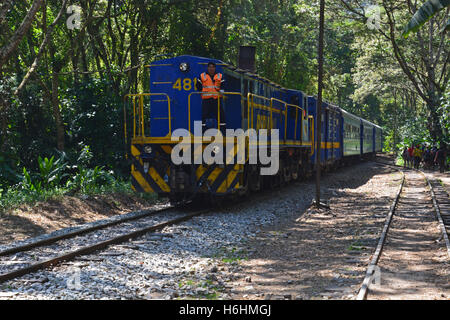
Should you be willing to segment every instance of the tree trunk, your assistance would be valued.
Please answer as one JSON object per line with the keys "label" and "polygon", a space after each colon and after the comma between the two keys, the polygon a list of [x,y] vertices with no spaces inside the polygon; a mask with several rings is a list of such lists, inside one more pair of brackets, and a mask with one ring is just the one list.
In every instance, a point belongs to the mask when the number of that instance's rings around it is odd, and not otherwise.
{"label": "tree trunk", "polygon": [[321,205],[320,202],[321,195],[320,188],[321,164],[321,140],[322,118],[322,105],[323,77],[324,55],[324,49],[325,13],[325,0],[320,0],[320,15],[319,32],[318,55],[318,91],[316,121],[316,133],[317,137],[316,158],[316,205],[319,209]]}
{"label": "tree trunk", "polygon": [[[65,129],[60,110],[59,93],[59,73],[62,68],[61,62],[53,61],[52,66],[52,76],[51,80],[52,86],[51,99],[52,109],[56,127],[57,139],[57,149],[64,152],[65,146]],[[55,56],[56,52],[53,41],[50,41],[49,46],[49,50],[50,56]]]}
{"label": "tree trunk", "polygon": [[40,8],[44,0],[35,0],[27,14],[23,20],[21,24],[12,37],[4,47],[0,48],[0,71],[3,66],[17,48],[25,35],[28,31],[31,26],[36,14]]}
{"label": "tree trunk", "polygon": [[[24,87],[31,76],[38,66],[38,65],[43,54],[47,44],[52,38],[52,34],[55,27],[62,16],[64,11],[65,11],[67,0],[63,0],[62,6],[57,16],[51,25],[49,26],[48,31],[43,31],[45,32],[45,36],[37,54],[34,58],[34,61],[24,78],[23,78],[21,83],[15,91],[16,96]],[[45,18],[44,20],[44,25],[43,30],[47,29]],[[43,16],[46,17],[46,15]]]}
{"label": "tree trunk", "polygon": [[442,127],[440,121],[440,116],[441,116],[438,111],[440,104],[439,98],[435,95],[432,95],[431,100],[427,105],[427,107],[430,113],[429,122],[429,124],[428,124],[431,137],[434,143],[441,142],[441,144],[444,140]]}
{"label": "tree trunk", "polygon": [[7,147],[8,141],[8,102],[6,101],[1,97],[0,98],[0,117],[1,123],[0,134],[1,132],[0,139],[0,152],[5,152]]}
{"label": "tree trunk", "polygon": [[59,151],[64,151],[65,146],[65,142],[64,137],[65,131],[59,106],[59,85],[58,76],[59,78],[58,71],[54,67],[52,77],[52,103],[53,113],[56,125],[57,137],[57,147]]}
{"label": "tree trunk", "polygon": [[392,149],[395,155],[396,154],[397,154],[398,133],[398,113],[397,94],[396,92],[395,89],[393,93],[394,97],[394,116],[393,135],[393,145]]}

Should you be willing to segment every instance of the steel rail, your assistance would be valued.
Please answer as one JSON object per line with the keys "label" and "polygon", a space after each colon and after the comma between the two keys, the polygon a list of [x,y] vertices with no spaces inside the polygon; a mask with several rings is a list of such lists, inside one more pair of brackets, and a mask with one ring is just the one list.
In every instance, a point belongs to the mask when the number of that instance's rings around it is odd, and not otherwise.
{"label": "steel rail", "polygon": [[377,265],[381,255],[387,236],[389,229],[403,189],[405,182],[405,175],[403,171],[399,170],[402,174],[402,181],[396,196],[390,208],[390,210],[385,222],[377,247],[374,253],[370,262],[364,279],[361,287],[357,296],[356,300],[365,300],[367,296],[370,284],[374,275],[376,265]]}
{"label": "steel rail", "polygon": [[[436,196],[435,189],[431,183],[429,178],[427,176],[422,170],[413,168],[405,168],[403,169],[413,170],[418,172],[422,174],[424,177],[430,189],[431,196],[432,198],[433,206],[435,210],[437,219],[441,229],[442,235],[446,244],[448,257],[450,258],[450,241],[448,233],[446,229],[446,226],[442,217],[441,211],[440,209],[439,202]],[[388,166],[392,166],[396,168],[404,168],[403,167],[393,164],[388,164],[381,162],[376,162]],[[445,190],[444,191],[447,193]]]}
{"label": "steel rail", "polygon": [[91,245],[82,248],[74,251],[64,253],[56,257],[51,258],[17,270],[0,275],[0,283],[11,280],[58,264],[64,261],[68,261],[80,256],[86,255],[105,248],[111,245],[125,242],[132,239],[142,236],[148,233],[163,229],[163,228],[186,221],[206,213],[210,211],[210,209],[203,209],[205,210],[198,211],[185,216],[154,225],[104,241]]}
{"label": "steel rail", "polygon": [[445,243],[446,244],[448,257],[450,258],[450,242],[449,238],[444,221],[442,217],[440,207],[433,187],[430,181],[426,175],[423,171],[419,170],[419,172],[421,172],[425,178],[430,189],[431,195],[432,195],[433,205],[435,209],[436,215],[441,229]]}
{"label": "steel rail", "polygon": [[424,176],[425,180],[429,187],[438,221],[444,237],[447,248],[447,252],[450,258],[450,243],[444,222],[442,218],[438,202],[433,187],[425,173],[423,171],[413,168],[404,168],[397,165],[374,161],[375,163],[393,167],[403,174],[402,184],[392,205],[389,213],[375,252],[369,265],[363,282],[357,297],[356,300],[366,300],[369,289],[370,283],[374,275],[375,269],[381,255],[390,225],[403,189],[405,181],[405,169],[412,170],[420,173]]}
{"label": "steel rail", "polygon": [[137,220],[151,216],[168,211],[175,208],[172,206],[160,210],[144,211],[140,214],[134,215],[136,216],[127,217],[89,227],[83,228],[76,230],[63,234],[48,238],[40,240],[27,244],[14,247],[0,251],[0,257],[10,255],[21,252],[55,243],[61,240],[69,239],[74,237],[116,225],[127,222]]}

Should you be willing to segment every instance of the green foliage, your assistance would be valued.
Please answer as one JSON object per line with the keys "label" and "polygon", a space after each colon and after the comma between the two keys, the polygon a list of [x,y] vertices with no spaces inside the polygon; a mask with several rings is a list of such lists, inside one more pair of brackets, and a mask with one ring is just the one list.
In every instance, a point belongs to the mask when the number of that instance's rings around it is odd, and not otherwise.
{"label": "green foliage", "polygon": [[450,83],[448,83],[445,91],[441,99],[441,104],[438,110],[442,115],[443,116],[439,119],[441,120],[441,125],[444,131],[444,140],[443,142],[450,146]]}
{"label": "green foliage", "polygon": [[80,190],[81,193],[86,194],[94,193],[102,187],[106,185],[112,185],[116,182],[114,177],[112,173],[104,170],[104,167],[97,167],[90,169],[79,167],[79,171],[67,185],[71,189]]}
{"label": "green foliage", "polygon": [[[411,32],[417,32],[420,28],[422,26],[440,11],[450,6],[450,0],[429,0],[416,12],[406,27],[403,33],[403,37],[407,38]],[[447,21],[447,26],[444,28],[449,29],[449,24]]]}
{"label": "green foliage", "polygon": [[[0,211],[27,203],[33,203],[39,201],[45,201],[51,198],[57,198],[67,194],[87,194],[87,195],[119,192],[125,194],[132,193],[130,182],[115,177],[114,171],[108,171],[102,166],[89,167],[89,163],[93,160],[93,155],[89,146],[82,146],[81,150],[76,157],[75,164],[72,165],[68,162],[64,153],[60,154],[60,158],[55,161],[54,155],[50,158],[44,157],[38,157],[38,170],[33,172],[23,166],[20,182],[6,189],[0,184]],[[155,200],[155,195],[146,195],[142,197],[149,200]]]}
{"label": "green foliage", "polygon": [[40,172],[40,179],[44,188],[50,188],[60,184],[61,180],[67,175],[64,172],[66,165],[62,157],[56,161],[54,156],[49,159],[47,158],[42,159],[41,157],[38,157],[39,168]]}
{"label": "green foliage", "polygon": [[5,154],[0,154],[0,185],[6,186],[15,184],[15,183],[19,182],[21,178],[19,174],[13,170],[13,166],[15,161],[12,159],[11,155]]}
{"label": "green foliage", "polygon": [[80,161],[84,161],[83,165],[102,166],[106,166],[116,169],[124,175],[128,175],[129,166],[125,166],[124,160],[122,124],[123,110],[123,103],[120,96],[116,95],[111,92],[111,82],[94,79],[88,82],[84,82],[73,88],[67,89],[62,102],[64,106],[64,118],[70,119],[66,127],[67,133],[67,147],[70,149],[77,149],[81,146],[88,146],[89,150],[82,151]]}
{"label": "green foliage", "polygon": [[40,192],[25,190],[19,185],[10,188],[2,193],[0,199],[0,213],[6,210],[17,207],[24,204],[31,204],[35,203],[39,201],[46,201],[50,199],[55,199],[63,196],[67,192],[64,188],[41,189]]}
{"label": "green foliage", "polygon": [[[0,154],[0,184],[3,196],[18,193],[30,198],[54,190],[61,192],[102,192],[111,186],[127,185],[119,182],[129,178],[130,164],[124,159],[122,98],[126,93],[148,92],[149,69],[142,67],[165,54],[187,54],[217,58],[236,65],[239,45],[253,45],[257,47],[256,67],[259,74],[286,87],[299,89],[313,96],[317,91],[317,67],[318,9],[317,2],[304,0],[231,0],[163,1],[105,0],[101,1],[77,1],[83,11],[82,30],[68,31],[63,19],[56,26],[33,75],[19,95],[13,93],[33,63],[46,30],[61,8],[61,1],[46,1],[13,56],[2,68],[0,79],[0,149],[7,152]],[[442,96],[441,89],[445,87],[448,49],[437,29],[405,40],[400,36],[402,27],[412,18],[407,2],[383,1],[377,3],[382,7],[381,26],[384,35],[357,21],[368,3],[364,1],[346,0],[353,10],[343,6],[340,0],[329,0],[326,12],[324,98],[347,110],[383,126],[385,130],[385,151],[395,151],[404,144],[432,139],[426,131],[443,128],[445,141],[449,142],[449,92]],[[9,43],[12,33],[21,23],[29,7],[13,0],[12,6],[0,23],[0,29],[8,31],[0,34],[0,48]],[[387,13],[393,21],[394,39],[406,64],[427,98],[423,99],[395,58]],[[58,129],[64,132],[64,157],[55,150],[58,145]],[[442,11],[433,19],[441,25],[448,19]],[[442,51],[429,60],[427,47]],[[439,101],[442,105],[428,105],[422,101]],[[441,75],[443,80],[429,78],[430,74]],[[434,140],[442,139],[435,131]],[[444,4],[450,0],[432,1]],[[57,87],[52,81],[57,74]],[[432,68],[423,65],[430,61]],[[41,12],[47,12],[46,21]],[[58,127],[58,114],[62,121]]]}
{"label": "green foliage", "polygon": [[77,164],[81,166],[88,166],[93,157],[93,155],[91,151],[89,146],[82,146],[82,149],[78,158],[77,159]]}
{"label": "green foliage", "polygon": [[427,119],[419,116],[418,118],[414,119],[407,120],[405,124],[400,128],[401,136],[400,136],[401,140],[399,150],[407,146],[428,143],[431,141],[430,133],[422,123],[426,123]]}
{"label": "green foliage", "polygon": [[23,190],[29,193],[35,193],[40,194],[42,191],[42,182],[32,178],[31,174],[29,173],[25,167],[23,169],[23,180],[21,184]]}

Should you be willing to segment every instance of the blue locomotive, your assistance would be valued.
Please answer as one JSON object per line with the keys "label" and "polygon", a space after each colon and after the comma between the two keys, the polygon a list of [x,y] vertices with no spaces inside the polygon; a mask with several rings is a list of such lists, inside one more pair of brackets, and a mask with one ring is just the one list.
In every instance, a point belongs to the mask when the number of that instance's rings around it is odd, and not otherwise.
{"label": "blue locomotive", "polygon": [[[218,60],[185,55],[156,61],[149,65],[150,75],[150,93],[126,95],[125,117],[130,109],[133,117],[125,121],[125,136],[131,134],[131,164],[132,188],[137,192],[154,192],[168,197],[174,202],[183,202],[198,197],[222,198],[227,195],[243,195],[263,189],[276,187],[312,173],[317,155],[315,148],[316,98],[297,90],[287,89],[244,68],[237,68]],[[202,98],[196,87],[199,75],[205,71],[209,62],[214,62],[219,73],[223,74],[222,99],[217,99],[218,109],[222,108],[225,119],[214,119],[211,126],[221,130],[221,124],[225,123],[227,130],[255,131],[257,135],[268,130],[268,139],[264,144],[258,139],[258,147],[265,148],[270,155],[269,146],[277,144],[278,170],[273,175],[262,175],[261,171],[267,164],[251,163],[248,149],[244,154],[243,161],[226,161],[215,163],[196,161],[189,163],[174,163],[173,156],[175,149],[182,145],[182,156],[201,154],[216,149],[208,149],[211,143],[199,137],[204,133],[206,124],[202,120]],[[371,156],[382,150],[382,130],[379,126],[353,115],[334,105],[324,101],[322,119],[322,140],[320,161],[323,168],[333,168],[354,160]],[[225,136],[223,140],[223,158],[236,160],[239,151],[238,138]],[[225,149],[225,144],[235,145],[230,151]],[[278,133],[276,139],[270,134],[275,128]],[[185,133],[181,136],[173,134],[181,130]],[[247,136],[245,145],[252,144]]]}

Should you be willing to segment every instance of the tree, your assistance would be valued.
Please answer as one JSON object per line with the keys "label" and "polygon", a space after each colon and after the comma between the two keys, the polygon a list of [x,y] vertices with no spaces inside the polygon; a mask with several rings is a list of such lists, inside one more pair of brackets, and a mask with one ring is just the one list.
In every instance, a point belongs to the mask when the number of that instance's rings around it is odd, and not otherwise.
{"label": "tree", "polygon": [[[429,114],[428,127],[433,141],[443,141],[443,132],[440,120],[439,103],[450,77],[449,67],[450,59],[450,52],[447,39],[440,31],[446,22],[446,15],[436,15],[431,20],[427,31],[420,30],[406,42],[401,36],[399,26],[405,24],[410,14],[414,14],[418,9],[415,3],[410,0],[406,0],[400,3],[394,0],[382,0],[382,8],[384,12],[384,20],[376,32],[385,39],[391,53],[406,76],[415,92],[419,95],[426,105]],[[341,0],[343,7],[354,18],[365,23],[367,19],[365,12],[365,7],[355,0]]]}
{"label": "tree", "polygon": [[[407,38],[411,32],[417,32],[419,29],[421,27],[435,15],[440,11],[450,6],[450,0],[429,0],[416,12],[406,27],[403,33],[403,37]],[[450,29],[450,17],[446,25],[442,31]]]}
{"label": "tree", "polygon": [[[26,34],[30,28],[33,22],[37,12],[38,12],[44,0],[35,0],[32,4],[31,8],[28,11],[21,24],[12,36],[8,43],[4,47],[0,48],[0,69],[1,71],[3,66],[17,48],[23,38]],[[2,9],[2,15],[5,16],[8,10],[12,4],[8,0]],[[3,19],[0,15],[0,24]]]}
{"label": "tree", "polygon": [[325,0],[320,0],[320,13],[319,32],[318,55],[318,90],[317,107],[316,128],[315,130],[317,135],[316,158],[316,206],[320,208],[320,178],[321,154],[321,142],[322,120],[322,106],[323,98],[322,94],[323,88],[323,76],[324,54],[324,43],[325,21]]}

